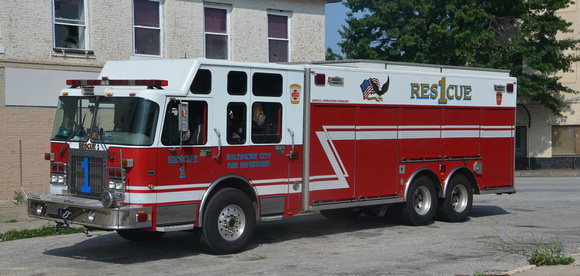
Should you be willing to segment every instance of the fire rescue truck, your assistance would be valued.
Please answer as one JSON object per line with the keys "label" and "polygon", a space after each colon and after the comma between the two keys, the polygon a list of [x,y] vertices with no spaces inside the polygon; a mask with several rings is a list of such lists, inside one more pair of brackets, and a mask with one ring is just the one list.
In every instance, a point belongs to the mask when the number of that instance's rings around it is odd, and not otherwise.
{"label": "fire rescue truck", "polygon": [[59,98],[49,152],[44,155],[50,162],[49,192],[28,196],[28,213],[30,217],[52,220],[61,225],[78,224],[90,229],[115,230],[125,239],[139,241],[155,239],[170,231],[191,230],[202,248],[217,255],[242,251],[252,238],[257,221],[276,221],[306,211],[319,211],[329,219],[353,219],[362,214],[384,216],[388,207],[395,208],[404,224],[424,225],[435,217],[452,222],[464,221],[470,213],[474,194],[514,194],[514,130],[517,84],[507,71],[456,67],[356,60],[297,64],[264,64],[200,59],[108,61],[97,80],[68,80]]}

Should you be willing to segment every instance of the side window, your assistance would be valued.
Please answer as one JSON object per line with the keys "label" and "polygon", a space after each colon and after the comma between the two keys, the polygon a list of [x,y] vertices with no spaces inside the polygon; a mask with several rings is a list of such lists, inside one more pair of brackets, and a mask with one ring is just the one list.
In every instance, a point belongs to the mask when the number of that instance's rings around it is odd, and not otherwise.
{"label": "side window", "polygon": [[244,144],[246,141],[246,103],[229,103],[227,109],[227,140],[228,144]]}
{"label": "side window", "polygon": [[190,87],[190,91],[195,94],[208,94],[211,92],[212,86],[211,79],[212,81],[212,75],[210,70],[204,69],[199,69]]}
{"label": "side window", "polygon": [[253,143],[279,143],[281,140],[282,120],[281,116],[282,112],[282,107],[280,103],[256,102],[252,106],[252,133],[251,137]]}
{"label": "side window", "polygon": [[283,87],[283,79],[281,74],[265,73],[254,73],[252,81],[252,91],[255,96],[267,96],[278,97],[282,95]]}
{"label": "side window", "polygon": [[[202,145],[206,143],[207,139],[207,113],[208,107],[206,102],[202,101],[188,101],[189,107],[189,133],[186,134],[182,143],[184,145]],[[170,101],[166,110],[166,115],[161,140],[164,145],[179,145],[180,134],[178,130],[178,117],[175,113],[175,109],[178,109],[178,101]]]}
{"label": "side window", "polygon": [[247,76],[246,72],[240,71],[230,71],[228,74],[227,84],[227,88],[228,94],[233,95],[246,95],[247,91]]}

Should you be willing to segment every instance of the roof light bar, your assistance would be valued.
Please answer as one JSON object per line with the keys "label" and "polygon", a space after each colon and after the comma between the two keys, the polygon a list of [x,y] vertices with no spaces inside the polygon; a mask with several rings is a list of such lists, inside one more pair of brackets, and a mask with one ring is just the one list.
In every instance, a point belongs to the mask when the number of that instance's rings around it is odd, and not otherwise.
{"label": "roof light bar", "polygon": [[166,80],[118,80],[104,79],[100,80],[67,80],[65,83],[73,88],[81,86],[140,86],[159,87],[168,86],[168,81]]}

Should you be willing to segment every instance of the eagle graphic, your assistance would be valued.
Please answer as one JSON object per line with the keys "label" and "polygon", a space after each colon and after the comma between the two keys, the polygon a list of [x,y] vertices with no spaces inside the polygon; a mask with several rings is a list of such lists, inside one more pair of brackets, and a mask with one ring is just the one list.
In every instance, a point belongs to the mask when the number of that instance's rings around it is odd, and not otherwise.
{"label": "eagle graphic", "polygon": [[380,84],[379,80],[373,77],[364,80],[360,86],[362,91],[364,101],[365,100],[380,102],[383,101],[382,95],[383,95],[388,91],[390,79],[388,76],[386,83],[382,85],[381,89],[379,91]]}

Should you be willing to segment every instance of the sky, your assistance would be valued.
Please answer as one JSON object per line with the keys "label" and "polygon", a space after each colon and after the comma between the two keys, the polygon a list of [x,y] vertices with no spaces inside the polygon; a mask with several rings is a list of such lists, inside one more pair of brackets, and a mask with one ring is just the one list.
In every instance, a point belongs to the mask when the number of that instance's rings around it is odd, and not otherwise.
{"label": "sky", "polygon": [[325,27],[326,37],[325,36],[326,47],[331,47],[334,53],[341,53],[340,47],[336,44],[342,40],[338,31],[342,29],[342,25],[345,25],[346,13],[350,10],[341,3],[332,3],[326,4],[325,19],[326,29]]}

